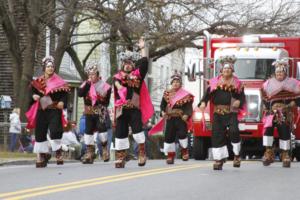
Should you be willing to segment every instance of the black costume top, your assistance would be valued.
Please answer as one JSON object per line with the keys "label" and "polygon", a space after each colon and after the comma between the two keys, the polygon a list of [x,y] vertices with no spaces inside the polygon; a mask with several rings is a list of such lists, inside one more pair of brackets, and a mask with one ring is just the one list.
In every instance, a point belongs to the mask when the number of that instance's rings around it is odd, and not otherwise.
{"label": "black costume top", "polygon": [[[68,93],[70,90],[70,89],[67,84],[54,89],[49,93],[47,95],[51,97],[51,99],[53,102],[53,104],[56,104],[61,101],[62,102],[64,103],[64,108],[67,108],[68,94]],[[46,86],[47,88],[46,82],[44,76],[42,76],[32,81],[31,84],[32,94],[31,96],[35,94],[40,96],[41,98],[46,95],[45,92]],[[30,105],[31,105],[35,102],[32,98],[31,101]]]}
{"label": "black costume top", "polygon": [[[120,72],[114,76],[114,88],[115,86],[115,82],[119,82],[122,86],[127,88],[126,100],[127,99],[128,100],[132,99],[134,93],[140,94],[141,86],[144,79],[148,71],[148,59],[145,57],[142,58],[136,62],[136,69],[135,69],[127,75],[125,72]],[[115,92],[115,96],[116,100],[120,99],[119,93]],[[117,91],[116,87],[115,90],[116,91]],[[138,73],[139,71],[139,75]]]}
{"label": "black costume top", "polygon": [[[78,96],[80,97],[84,97],[84,105],[88,106],[92,106],[92,101],[90,95],[89,97],[89,92],[91,85],[91,84],[88,80],[82,88],[80,87],[78,91]],[[110,102],[111,93],[111,89],[112,88],[108,89],[105,95],[106,96],[102,96],[98,94],[97,95],[97,99],[95,104],[93,105],[96,106],[100,104],[106,107],[108,106]],[[103,80],[98,80],[101,81]],[[104,84],[106,84],[105,82]]]}
{"label": "black costume top", "polygon": [[208,87],[203,97],[200,102],[205,102],[207,106],[207,104],[210,99],[212,104],[213,103],[215,105],[228,105],[230,106],[232,102],[232,98],[233,98],[240,101],[240,105],[239,108],[242,108],[244,103],[245,103],[245,97],[244,90],[238,91],[235,87],[231,85],[232,86],[226,87],[218,86],[212,93],[210,87]]}
{"label": "black costume top", "polygon": [[[192,108],[193,100],[193,96],[190,94],[177,101],[173,107],[172,106],[172,110],[177,109],[181,110],[183,115],[191,116],[193,112],[193,106]],[[161,111],[165,112],[167,115],[171,110],[169,106],[170,100],[175,94],[176,93],[171,90],[166,90],[161,101],[161,106],[160,104]]]}

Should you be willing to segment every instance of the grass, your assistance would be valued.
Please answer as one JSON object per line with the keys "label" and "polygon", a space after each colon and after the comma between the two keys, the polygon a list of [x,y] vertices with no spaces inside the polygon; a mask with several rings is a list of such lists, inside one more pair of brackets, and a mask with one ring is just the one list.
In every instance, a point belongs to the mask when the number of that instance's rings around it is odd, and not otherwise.
{"label": "grass", "polygon": [[16,152],[12,152],[0,151],[0,159],[4,158],[7,159],[12,159],[17,158],[15,159],[24,158],[35,158],[36,156],[35,154],[31,153],[26,153]]}

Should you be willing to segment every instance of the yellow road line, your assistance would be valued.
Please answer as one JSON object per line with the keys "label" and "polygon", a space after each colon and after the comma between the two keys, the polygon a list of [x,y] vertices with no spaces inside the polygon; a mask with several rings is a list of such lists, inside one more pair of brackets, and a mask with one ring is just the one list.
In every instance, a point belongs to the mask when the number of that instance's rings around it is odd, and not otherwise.
{"label": "yellow road line", "polygon": [[131,179],[148,176],[153,175],[161,174],[166,173],[174,172],[179,171],[192,169],[202,167],[204,167],[204,165],[202,165],[198,164],[193,166],[193,165],[177,168],[167,168],[167,169],[155,172],[150,172],[141,174],[131,175],[128,176],[111,179],[108,180],[96,181],[89,183],[81,184],[59,188],[37,192],[29,194],[22,195],[8,198],[4,199],[6,200],[18,200],[26,198],[38,196],[48,194],[64,191],[69,190],[86,187],[104,184],[106,183],[117,182]]}
{"label": "yellow road line", "polygon": [[52,189],[56,188],[72,186],[73,185],[84,184],[92,182],[98,181],[123,177],[137,175],[141,175],[146,174],[152,172],[162,171],[170,169],[177,169],[189,167],[197,165],[197,166],[200,164],[194,164],[192,165],[182,165],[174,167],[167,167],[154,169],[127,173],[102,177],[97,178],[89,179],[67,183],[60,184],[47,186],[34,188],[26,189],[18,191],[5,193],[0,194],[0,198],[12,196],[16,195],[21,194],[32,192],[36,192],[38,191]]}

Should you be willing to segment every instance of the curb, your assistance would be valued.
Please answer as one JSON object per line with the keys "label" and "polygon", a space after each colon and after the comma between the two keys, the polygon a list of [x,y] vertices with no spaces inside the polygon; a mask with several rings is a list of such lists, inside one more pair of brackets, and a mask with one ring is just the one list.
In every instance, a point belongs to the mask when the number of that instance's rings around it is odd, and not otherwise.
{"label": "curb", "polygon": [[[10,161],[6,161],[0,162],[0,167],[3,166],[10,166],[17,165],[15,166],[24,165],[33,165],[35,164],[35,160],[14,160]],[[75,163],[80,162],[79,160],[64,160],[64,163]],[[53,161],[49,161],[49,164],[54,164],[57,162]]]}

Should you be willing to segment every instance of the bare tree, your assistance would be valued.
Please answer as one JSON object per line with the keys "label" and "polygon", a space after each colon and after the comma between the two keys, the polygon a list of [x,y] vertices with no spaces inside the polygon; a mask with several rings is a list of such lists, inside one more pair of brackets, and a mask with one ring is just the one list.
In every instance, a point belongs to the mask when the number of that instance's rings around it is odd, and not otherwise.
{"label": "bare tree", "polygon": [[[53,52],[56,59],[56,65],[58,70],[65,51],[69,54],[82,78],[86,78],[83,69],[90,57],[100,44],[106,43],[110,46],[109,50],[112,75],[117,71],[117,52],[120,47],[132,49],[137,41],[143,34],[151,44],[150,51],[150,57],[155,60],[180,48],[189,47],[202,48],[200,44],[196,44],[192,41],[203,37],[204,29],[213,34],[228,36],[238,36],[248,33],[276,33],[280,35],[292,35],[299,32],[298,22],[300,13],[298,0],[233,0],[229,1],[215,0],[93,0],[86,1],[82,0],[47,0],[43,1],[35,0],[17,1],[2,0],[0,4],[0,20],[8,41],[10,54],[13,62],[14,93],[16,98],[16,104],[24,110],[27,104],[24,91],[26,90],[33,73],[33,67],[36,63],[37,58],[35,54],[46,27],[51,30],[51,37],[54,41],[53,33],[56,35],[56,48]],[[82,23],[88,21],[97,21],[97,27],[93,31],[85,33],[78,32]],[[20,35],[18,28],[18,13],[21,9],[24,14],[25,26],[27,31],[25,37]],[[90,44],[91,46],[87,54],[80,59],[75,47],[82,44]],[[26,45],[20,46],[20,39],[25,41]],[[16,10],[17,5],[19,10]]]}
{"label": "bare tree", "polygon": [[[8,52],[11,56],[13,72],[13,92],[16,106],[20,107],[22,112],[22,118],[24,118],[24,113],[27,109],[29,101],[28,93],[26,91],[34,73],[34,66],[40,65],[40,59],[37,52],[40,50],[39,46],[45,43],[45,25],[55,24],[55,22],[59,17],[57,16],[53,18],[52,14],[56,13],[53,4],[56,2],[52,0],[43,1],[37,0],[30,0],[22,1],[20,0],[12,1],[6,0],[8,1],[0,1],[0,20],[6,37],[8,42]],[[58,72],[63,55],[66,50],[66,46],[69,46],[72,29],[74,26],[73,17],[74,19],[74,10],[77,0],[72,0],[68,1],[64,1],[63,7],[59,9],[63,11],[64,17],[61,34],[59,34],[57,45],[55,52],[57,70]]]}
{"label": "bare tree", "polygon": [[[117,70],[117,50],[121,45],[125,48],[132,49],[137,40],[143,35],[151,42],[150,57],[155,60],[178,49],[186,47],[191,47],[202,48],[200,44],[194,44],[193,41],[203,37],[203,31],[207,30],[213,34],[228,36],[239,36],[248,33],[276,33],[280,35],[291,35],[297,31],[297,25],[299,18],[299,6],[295,6],[296,0],[281,0],[277,1],[259,0],[250,0],[246,2],[239,0],[228,1],[214,0],[163,0],[147,0],[143,1],[137,0],[92,0],[88,1],[78,1],[78,8],[85,8],[77,11],[77,15],[79,19],[74,24],[78,29],[81,22],[85,20],[98,20],[100,33],[78,34],[69,35],[78,38],[88,35],[97,35],[97,39],[85,41],[75,42],[70,41],[70,45],[66,50],[73,60],[78,71],[82,78],[85,78],[83,68],[92,53],[101,43],[109,43],[109,50],[111,66],[111,73],[114,74]],[[83,60],[79,59],[74,47],[85,43],[94,44]]]}
{"label": "bare tree", "polygon": [[[0,1],[0,17],[2,26],[7,39],[9,48],[8,50],[12,60],[13,73],[14,91],[14,95],[16,102],[16,106],[20,107],[23,113],[27,109],[28,99],[27,93],[25,92],[28,88],[29,83],[32,77],[33,71],[35,64],[35,54],[37,49],[38,41],[38,37],[40,33],[40,27],[38,21],[38,16],[41,14],[44,2],[37,0],[30,0],[26,1]],[[25,36],[21,35],[20,28],[21,24],[19,20],[24,20],[25,26]],[[24,14],[24,17],[20,18],[20,14]],[[24,41],[25,45],[21,45]],[[24,30],[22,33],[24,34]]]}

